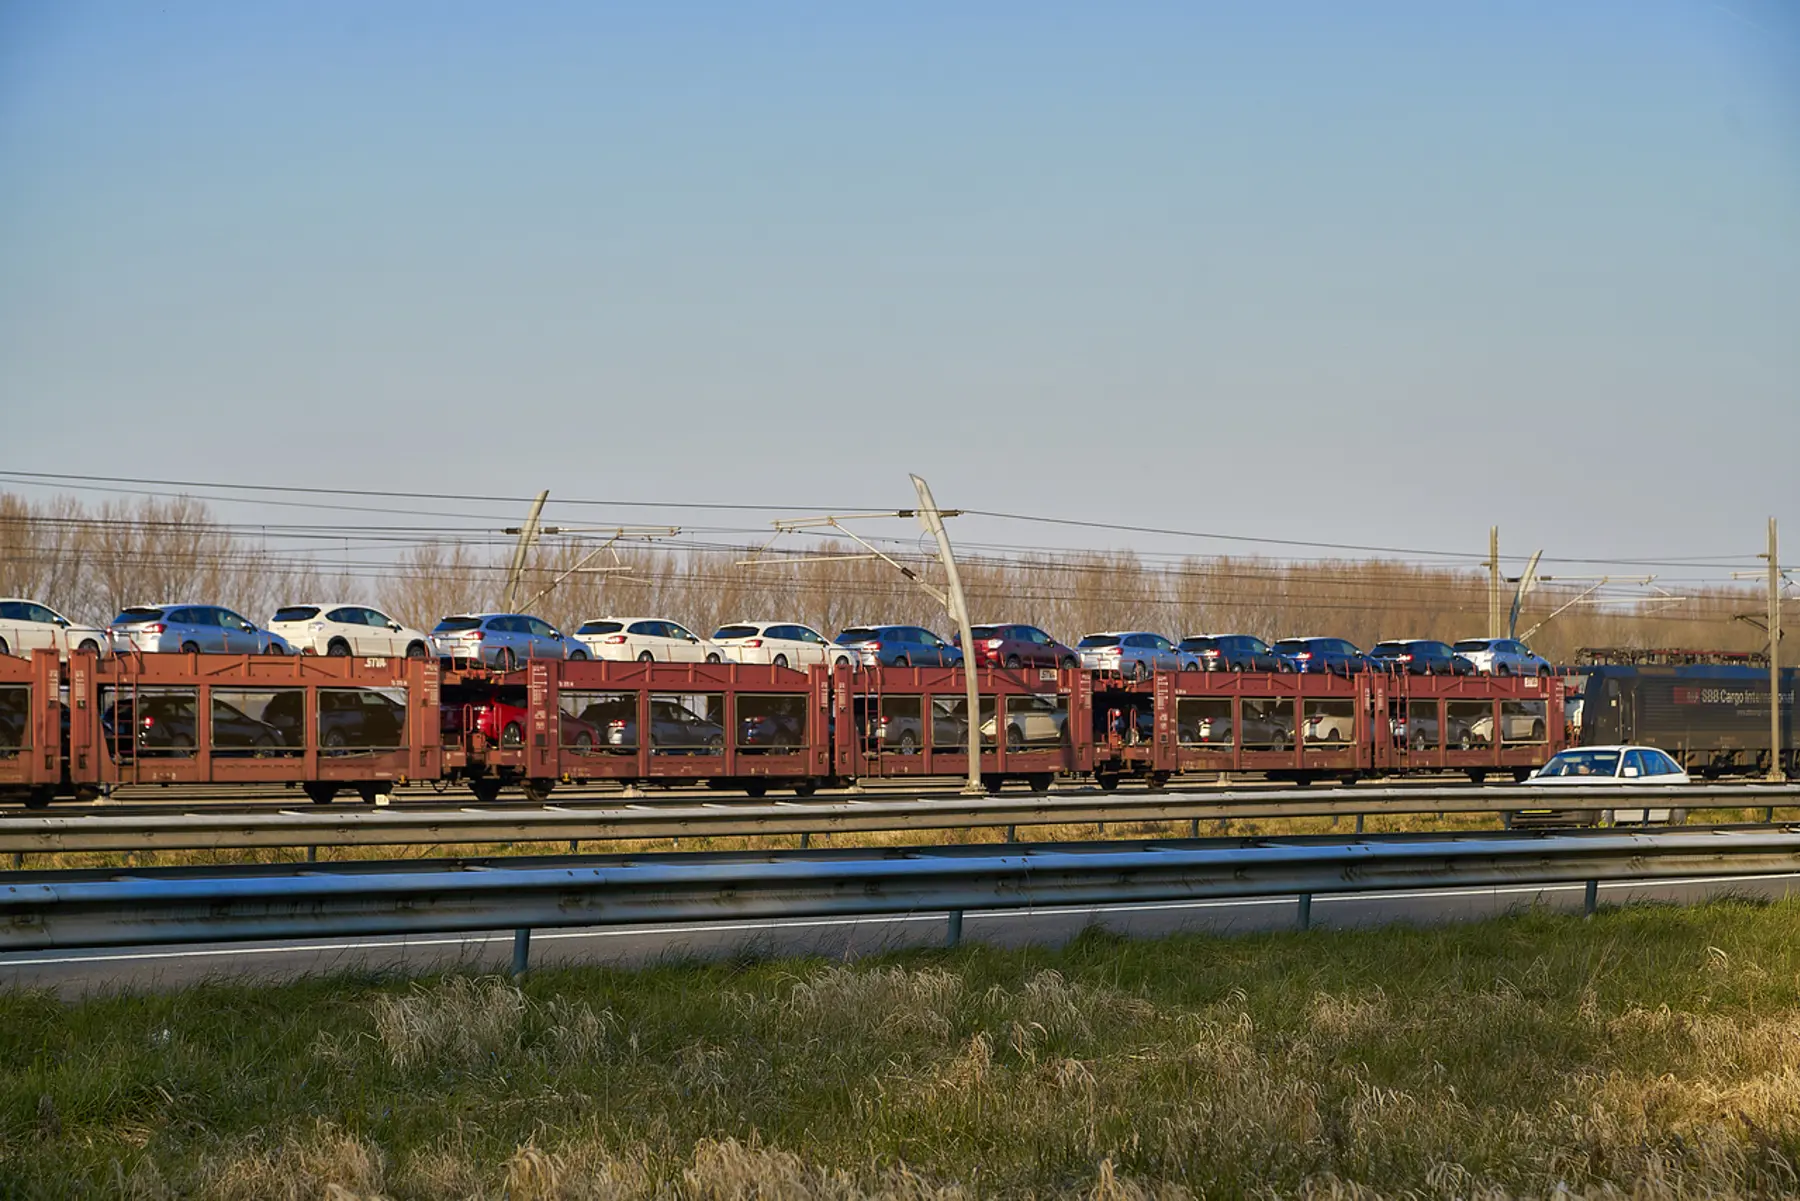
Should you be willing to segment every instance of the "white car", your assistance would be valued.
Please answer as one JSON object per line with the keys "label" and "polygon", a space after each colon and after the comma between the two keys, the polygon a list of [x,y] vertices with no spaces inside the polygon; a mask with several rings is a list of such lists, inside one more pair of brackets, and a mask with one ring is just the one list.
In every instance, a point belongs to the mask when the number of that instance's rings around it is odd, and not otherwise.
{"label": "white car", "polygon": [[65,660],[71,650],[88,650],[98,654],[103,653],[111,642],[104,628],[76,625],[46,605],[24,598],[0,598],[0,653],[28,657],[35,649],[56,650]]}
{"label": "white car", "polygon": [[857,649],[837,645],[812,628],[802,624],[759,621],[744,621],[724,625],[714,632],[710,641],[721,649],[728,660],[748,664],[767,664],[804,670],[815,664],[852,665],[859,659]]}
{"label": "white car", "polygon": [[723,662],[726,656],[723,648],[714,642],[701,639],[676,622],[658,618],[609,617],[582,622],[574,636],[595,659],[652,662]]}
{"label": "white car", "polygon": [[287,605],[277,609],[266,628],[280,635],[299,653],[332,656],[430,658],[430,636],[422,631],[409,628],[380,611],[355,604],[322,602]]}
{"label": "white car", "polygon": [[1503,676],[1548,676],[1554,673],[1549,662],[1531,651],[1527,645],[1515,639],[1501,638],[1477,638],[1457,641],[1452,648],[1453,654],[1470,662],[1479,674]]}
{"label": "white car", "polygon": [[[1670,756],[1658,748],[1624,745],[1572,748],[1559,752],[1529,778],[1532,785],[1561,786],[1683,786],[1690,784],[1690,775]],[[1611,818],[1615,823],[1680,821],[1685,819],[1685,809],[1660,808],[1612,809]]]}

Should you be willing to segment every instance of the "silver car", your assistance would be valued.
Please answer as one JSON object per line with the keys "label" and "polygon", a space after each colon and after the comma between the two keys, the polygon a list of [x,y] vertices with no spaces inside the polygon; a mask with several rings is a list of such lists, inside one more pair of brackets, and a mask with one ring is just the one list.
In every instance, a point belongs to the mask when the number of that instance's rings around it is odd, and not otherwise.
{"label": "silver car", "polygon": [[287,655],[293,653],[290,644],[278,634],[259,627],[233,611],[218,605],[189,603],[128,606],[109,623],[107,633],[114,653],[195,653]]}
{"label": "silver car", "polygon": [[1452,648],[1455,655],[1468,660],[1479,674],[1501,676],[1549,676],[1554,672],[1548,661],[1532,652],[1529,647],[1516,639],[1500,638],[1481,638],[1457,641]]}
{"label": "silver car", "polygon": [[584,660],[590,656],[580,644],[564,636],[548,623],[536,617],[522,614],[464,614],[449,616],[441,620],[432,632],[431,640],[436,656],[454,665],[458,663],[481,664],[500,670],[512,670],[521,662],[534,658]]}
{"label": "silver car", "polygon": [[1075,647],[1083,669],[1121,672],[1133,678],[1146,678],[1157,670],[1198,670],[1197,657],[1180,652],[1168,638],[1152,632],[1138,631],[1095,632],[1084,636]]}

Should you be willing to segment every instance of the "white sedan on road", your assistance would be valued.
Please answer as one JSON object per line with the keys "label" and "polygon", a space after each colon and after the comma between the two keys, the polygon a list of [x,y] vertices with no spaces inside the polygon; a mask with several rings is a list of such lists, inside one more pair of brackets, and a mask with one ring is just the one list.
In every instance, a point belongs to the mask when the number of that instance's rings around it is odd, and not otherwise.
{"label": "white sedan on road", "polygon": [[858,657],[857,649],[836,644],[808,626],[796,623],[745,621],[721,626],[713,635],[711,641],[722,649],[729,660],[747,664],[767,664],[804,670],[815,664],[853,665]]}
{"label": "white sedan on road", "polygon": [[101,654],[110,646],[107,631],[101,628],[76,625],[48,606],[25,598],[0,598],[0,653],[28,657],[35,649],[56,650],[64,659],[71,650],[88,650]]}
{"label": "white sedan on road", "polygon": [[267,627],[284,638],[298,653],[335,656],[430,658],[430,637],[423,631],[409,628],[380,611],[355,604],[322,602],[289,605],[278,608]]}
{"label": "white sedan on road", "polygon": [[[1530,777],[1529,784],[1553,786],[1682,786],[1691,783],[1688,773],[1670,756],[1658,748],[1623,745],[1572,748],[1557,753]],[[1611,816],[1614,823],[1678,822],[1685,820],[1685,809],[1660,808],[1612,809]]]}
{"label": "white sedan on road", "polygon": [[699,638],[678,623],[666,619],[627,617],[609,617],[582,622],[574,636],[595,659],[650,662],[723,662],[726,656],[723,648],[711,641]]}

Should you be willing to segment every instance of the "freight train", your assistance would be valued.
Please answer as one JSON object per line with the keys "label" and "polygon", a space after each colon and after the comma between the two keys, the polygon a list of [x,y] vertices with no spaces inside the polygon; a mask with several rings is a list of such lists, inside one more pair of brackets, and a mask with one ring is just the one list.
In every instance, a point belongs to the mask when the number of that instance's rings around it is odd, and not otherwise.
{"label": "freight train", "polygon": [[[1110,791],[1129,779],[1159,789],[1181,774],[1251,774],[1298,783],[1442,772],[1521,779],[1569,743],[1653,734],[1640,719],[1660,708],[1623,677],[1593,668],[1580,678],[1159,672],[1145,680],[1074,668],[977,668],[978,710],[969,715],[961,668],[815,666],[805,672],[774,665],[531,660],[514,670],[451,670],[436,661],[394,658],[163,654],[107,657],[77,651],[62,663],[53,652],[0,660],[0,792],[36,805],[123,784],[257,784],[292,787],[321,803],[346,794],[373,800],[404,781],[467,789],[485,803],[514,788],[537,800],[561,786],[608,780],[632,788],[689,783],[760,795],[896,779],[926,782],[965,777],[971,724],[980,740],[978,774],[990,791],[1018,781],[1038,791],[1060,780],[1084,780]],[[1723,699],[1692,680],[1696,709],[1732,711],[1740,728],[1657,743],[1704,768],[1754,767],[1756,704],[1747,681]],[[1612,724],[1614,711],[1641,721],[1630,728]]]}

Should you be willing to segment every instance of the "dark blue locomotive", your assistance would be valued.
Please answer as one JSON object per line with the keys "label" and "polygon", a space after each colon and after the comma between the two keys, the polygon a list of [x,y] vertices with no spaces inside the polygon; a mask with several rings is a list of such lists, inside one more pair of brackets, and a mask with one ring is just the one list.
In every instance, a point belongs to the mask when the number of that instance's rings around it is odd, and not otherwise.
{"label": "dark blue locomotive", "polygon": [[[1688,771],[1709,777],[1725,774],[1767,771],[1770,751],[1769,673],[1766,667],[1703,662],[1686,664],[1603,664],[1576,669],[1578,742],[1584,745],[1638,744],[1658,747],[1675,757]],[[1800,740],[1796,736],[1796,686],[1800,681],[1800,671],[1789,667],[1780,673],[1783,769],[1792,774],[1800,764]]]}

